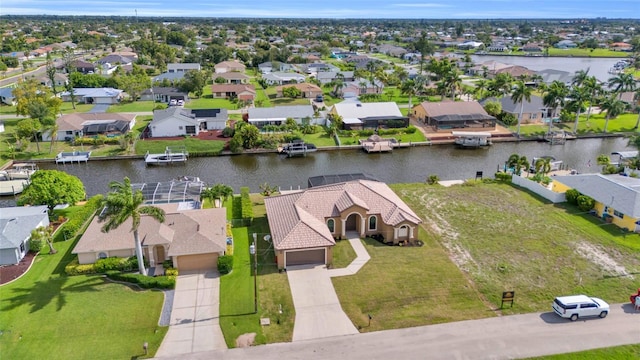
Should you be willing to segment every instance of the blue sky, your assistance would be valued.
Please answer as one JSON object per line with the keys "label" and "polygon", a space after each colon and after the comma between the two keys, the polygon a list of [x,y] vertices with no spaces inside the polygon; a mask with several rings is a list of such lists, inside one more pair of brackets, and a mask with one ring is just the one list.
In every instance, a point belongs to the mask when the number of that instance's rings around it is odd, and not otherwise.
{"label": "blue sky", "polygon": [[189,0],[185,1],[143,0],[0,0],[0,14],[40,15],[44,14],[63,15],[107,15],[130,16],[141,16],[163,17],[167,16],[202,17],[305,18],[391,18],[462,19],[526,18],[593,18],[597,17],[620,18],[640,18],[640,0],[462,0],[326,0],[304,1],[260,0]]}

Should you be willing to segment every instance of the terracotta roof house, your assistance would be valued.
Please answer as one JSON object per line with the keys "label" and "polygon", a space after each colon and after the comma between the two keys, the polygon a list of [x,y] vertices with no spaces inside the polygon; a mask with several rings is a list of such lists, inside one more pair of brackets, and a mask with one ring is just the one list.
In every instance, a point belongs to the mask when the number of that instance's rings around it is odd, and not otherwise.
{"label": "terracotta roof house", "polygon": [[[552,116],[553,109],[544,105],[543,100],[540,96],[531,95],[530,101],[523,100],[521,124],[541,123],[544,122],[546,118]],[[502,111],[508,113],[513,114],[517,119],[520,115],[521,106],[520,102],[516,103],[508,96],[499,99],[493,98],[489,98],[485,99],[480,102],[483,106],[489,101],[497,102],[501,103]]]}
{"label": "terracotta roof house", "polygon": [[225,128],[228,118],[228,114],[226,109],[187,109],[180,107],[172,107],[162,110],[155,110],[153,114],[153,118],[144,134],[147,137],[172,137],[189,135],[193,136],[197,136],[200,132],[208,130],[220,130]]}
{"label": "terracotta roof house", "polygon": [[403,116],[395,102],[382,102],[362,103],[356,100],[345,100],[345,101],[335,104],[329,113],[341,116],[345,129],[349,130],[366,128],[391,127],[406,127],[409,123],[409,118]]}
{"label": "terracotta roof house", "polygon": [[[218,256],[224,255],[226,248],[226,208],[179,210],[178,204],[153,205],[164,209],[166,214],[164,223],[159,223],[151,217],[144,215],[140,218],[139,237],[142,244],[144,258],[148,260],[152,268],[166,260],[171,259],[174,266],[180,270],[214,269],[217,265]],[[131,231],[131,218],[124,222],[121,226],[106,233],[101,231],[102,224],[96,215],[74,248],[72,253],[78,255],[79,264],[90,264],[101,258],[114,257],[128,257],[135,256],[134,240]]]}
{"label": "terracotta roof house", "polygon": [[302,124],[304,119],[308,119],[310,124],[316,124],[323,125],[325,120],[324,118],[315,118],[313,106],[309,104],[310,105],[300,105],[280,106],[261,108],[252,107],[248,109],[247,119],[249,123],[260,128],[266,125],[280,125],[285,123],[288,118],[294,119],[298,124]]}
{"label": "terracotta roof house", "polygon": [[514,78],[517,79],[522,76],[527,76],[529,77],[535,74],[536,74],[536,72],[528,69],[528,68],[521,66],[515,65],[507,67],[498,70],[493,73],[494,76],[501,73],[506,73],[510,75]]}
{"label": "terracotta roof house", "polygon": [[411,112],[412,117],[429,125],[437,132],[447,132],[458,129],[464,129],[464,131],[490,131],[495,130],[496,122],[496,118],[487,114],[481,104],[476,101],[462,101],[458,102],[448,101],[440,102],[424,102],[418,105],[414,106]]}
{"label": "terracotta roof house", "polygon": [[8,265],[17,264],[22,260],[29,250],[29,241],[31,237],[31,231],[41,226],[45,227],[49,226],[48,209],[46,205],[41,206],[13,207],[3,208],[0,212],[0,265]]}
{"label": "terracotta roof house", "polygon": [[[136,114],[124,113],[73,113],[60,116],[55,120],[58,126],[58,130],[56,140],[63,141],[69,141],[76,137],[99,135],[119,135],[124,134],[131,130],[135,126],[136,118]],[[46,141],[50,140],[50,133],[43,133],[43,140]]]}
{"label": "terracotta roof house", "polygon": [[265,198],[266,211],[275,251],[278,268],[283,269],[293,265],[316,264],[332,264],[332,249],[335,244],[335,239],[347,238],[347,233],[357,233],[359,237],[381,234],[387,242],[397,243],[416,239],[418,234],[418,226],[422,221],[385,183],[368,180],[357,180],[347,182],[315,187],[303,191]]}
{"label": "terracotta roof house", "polygon": [[225,83],[230,84],[245,84],[249,83],[250,77],[241,72],[227,72],[223,73],[217,73],[213,74],[213,78],[214,82],[218,82],[218,79],[223,79]]}
{"label": "terracotta roof house", "polygon": [[297,83],[295,84],[282,85],[276,87],[276,97],[279,98],[283,97],[283,89],[290,87],[294,87],[301,91],[301,97],[306,98],[314,98],[319,95],[322,95],[323,93],[321,88],[313,84],[309,83]]}
{"label": "terracotta roof house", "polygon": [[236,60],[234,61],[224,61],[214,65],[214,69],[217,74],[229,72],[244,72],[246,68],[246,66],[240,62]]}
{"label": "terracotta roof house", "polygon": [[530,53],[541,52],[543,51],[543,46],[537,43],[528,43],[521,47],[521,49],[522,51]]}
{"label": "terracotta roof house", "polygon": [[558,176],[552,176],[552,191],[563,193],[570,189],[574,189],[594,199],[596,203],[594,208],[595,214],[606,222],[613,223],[621,228],[636,232],[640,232],[640,179],[629,176],[625,176],[618,174],[605,175],[599,173],[585,174]]}
{"label": "terracotta roof house", "polygon": [[[108,88],[74,88],[74,93],[78,102],[88,104],[115,104],[120,102],[124,96],[123,90]],[[68,90],[60,94],[62,101],[72,101]]]}
{"label": "terracotta roof house", "polygon": [[236,98],[243,101],[253,101],[256,95],[255,87],[251,84],[212,84],[212,94],[213,98]]}

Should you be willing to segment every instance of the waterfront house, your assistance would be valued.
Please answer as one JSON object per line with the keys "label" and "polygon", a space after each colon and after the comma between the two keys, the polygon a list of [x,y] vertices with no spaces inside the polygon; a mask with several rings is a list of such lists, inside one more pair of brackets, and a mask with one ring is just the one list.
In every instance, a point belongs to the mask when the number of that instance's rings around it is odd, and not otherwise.
{"label": "waterfront house", "polygon": [[345,239],[351,233],[361,237],[373,235],[382,235],[384,241],[396,244],[417,239],[419,225],[422,221],[385,183],[368,180],[357,180],[315,187],[301,191],[278,196],[265,197],[265,205],[278,268],[282,269],[295,265],[318,264],[332,264],[332,251],[336,239]]}
{"label": "waterfront house", "polygon": [[567,71],[558,70],[552,69],[547,69],[536,72],[542,79],[541,81],[546,84],[550,84],[554,81],[559,81],[567,86],[571,85],[573,80],[574,74]]}
{"label": "waterfront house", "polygon": [[483,106],[488,102],[498,102],[502,105],[502,112],[514,115],[516,119],[520,116],[521,105],[522,107],[522,113],[521,124],[542,123],[551,115],[550,113],[554,110],[544,105],[543,100],[540,96],[535,95],[531,95],[530,101],[523,100],[522,104],[519,102],[515,102],[508,96],[497,99],[495,98],[489,98],[485,99],[480,102]]}
{"label": "waterfront house", "polygon": [[[142,215],[138,230],[144,257],[149,263],[151,267],[161,265],[163,261],[171,259],[175,268],[181,271],[206,269],[211,270],[216,269],[218,257],[226,253],[226,208],[220,208],[180,210],[179,203],[166,204],[154,205],[165,210],[165,222],[159,223],[151,217],[146,215]],[[77,255],[79,264],[93,264],[99,259],[110,257],[130,257],[135,256],[135,248],[133,235],[131,231],[131,219],[127,219],[121,226],[108,232],[101,232],[103,224],[96,215],[74,248],[72,253]]]}
{"label": "waterfront house", "polygon": [[433,102],[427,101],[413,107],[411,113],[414,118],[431,126],[436,132],[448,132],[452,130],[477,131],[490,131],[495,130],[496,122],[496,118],[487,114],[481,104],[476,101],[469,101],[455,102],[451,101]]}
{"label": "waterfront house", "polygon": [[[109,136],[118,136],[127,133],[135,126],[136,118],[136,114],[124,113],[72,113],[63,115],[56,119],[58,130],[56,135],[56,140],[61,141],[67,141],[72,140],[77,137],[102,135]],[[52,135],[48,132],[44,132],[42,136],[44,141],[50,140]]]}
{"label": "waterfront house", "polygon": [[338,115],[342,117],[343,125],[345,130],[352,130],[368,128],[373,129],[380,127],[390,127],[392,128],[405,127],[409,125],[409,121],[408,117],[403,116],[395,102],[382,102],[362,103],[356,100],[346,100],[336,104],[330,109],[330,114]]}
{"label": "waterfront house", "polygon": [[301,105],[279,106],[264,108],[257,108],[253,107],[248,109],[247,119],[249,123],[258,127],[261,128],[266,125],[280,125],[285,123],[288,118],[294,119],[298,125],[303,124],[306,120],[310,124],[324,125],[324,118],[315,117],[315,113],[312,105]]}
{"label": "waterfront house", "polygon": [[[117,104],[124,98],[124,94],[123,90],[108,88],[73,88],[77,103],[94,104]],[[67,102],[71,101],[70,92],[66,91],[60,94],[62,100]]]}
{"label": "waterfront house", "polygon": [[11,207],[3,208],[0,212],[0,265],[10,265],[17,264],[22,260],[29,250],[29,241],[31,237],[31,231],[39,227],[49,227],[48,207],[44,205],[41,206]]}
{"label": "waterfront house", "polygon": [[208,130],[222,130],[226,126],[228,118],[228,114],[226,109],[187,109],[180,107],[172,107],[162,110],[154,110],[153,119],[149,124],[144,136],[156,138],[161,137],[172,137],[189,135],[192,136],[197,136],[200,132]]}
{"label": "waterfront house", "polygon": [[598,173],[592,174],[585,174],[558,176],[553,176],[552,191],[563,193],[570,189],[574,189],[585,195],[593,198],[596,202],[594,209],[594,214],[606,222],[614,224],[619,227],[631,231],[640,232],[640,179],[628,176],[624,176],[619,174],[612,174],[606,175]]}

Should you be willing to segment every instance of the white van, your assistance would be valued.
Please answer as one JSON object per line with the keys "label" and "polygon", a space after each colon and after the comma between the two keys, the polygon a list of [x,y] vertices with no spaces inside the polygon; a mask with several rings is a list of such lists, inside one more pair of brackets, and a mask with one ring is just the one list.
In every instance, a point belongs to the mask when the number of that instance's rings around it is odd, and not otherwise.
{"label": "white van", "polygon": [[608,314],[610,305],[601,299],[584,295],[574,295],[572,296],[564,296],[555,298],[552,304],[552,308],[556,314],[564,318],[568,318],[572,321],[575,321],[582,317],[589,317],[598,316],[601,318],[605,318]]}

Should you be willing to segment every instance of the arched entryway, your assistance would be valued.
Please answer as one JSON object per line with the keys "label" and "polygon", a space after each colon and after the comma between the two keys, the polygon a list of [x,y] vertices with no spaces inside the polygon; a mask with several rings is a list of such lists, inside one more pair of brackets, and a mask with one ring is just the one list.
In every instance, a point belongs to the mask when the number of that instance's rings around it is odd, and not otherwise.
{"label": "arched entryway", "polygon": [[348,232],[356,232],[360,233],[360,218],[361,218],[359,214],[353,213],[355,214],[350,214],[347,218],[345,224],[345,231]]}

